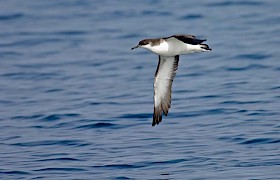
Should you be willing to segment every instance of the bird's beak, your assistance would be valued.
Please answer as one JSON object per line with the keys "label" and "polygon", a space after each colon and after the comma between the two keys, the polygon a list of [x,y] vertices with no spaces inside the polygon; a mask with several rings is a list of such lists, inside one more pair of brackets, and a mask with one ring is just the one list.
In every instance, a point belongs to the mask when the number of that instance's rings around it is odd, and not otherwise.
{"label": "bird's beak", "polygon": [[131,50],[135,49],[139,47],[139,45],[136,46],[132,48],[131,49]]}

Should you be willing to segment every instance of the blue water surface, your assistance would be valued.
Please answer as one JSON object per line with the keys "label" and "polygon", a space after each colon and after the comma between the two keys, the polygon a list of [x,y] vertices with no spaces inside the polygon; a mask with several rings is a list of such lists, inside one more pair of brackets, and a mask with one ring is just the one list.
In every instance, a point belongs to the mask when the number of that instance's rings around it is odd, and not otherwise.
{"label": "blue water surface", "polygon": [[[270,180],[280,178],[280,57],[279,53],[280,37],[280,1],[268,0],[251,0],[159,1],[155,0],[129,1],[51,0],[45,1],[27,0],[2,1],[0,8],[0,159],[0,179],[46,179],[50,180],[89,179],[173,179],[206,180]],[[129,50],[142,39],[169,36],[178,33],[192,34],[200,38],[206,38],[209,45],[213,50],[209,52],[180,57],[178,72],[173,84],[172,105],[168,117],[164,117],[162,123],[155,127],[151,127],[153,111],[153,78],[157,64],[157,56],[143,49]]]}

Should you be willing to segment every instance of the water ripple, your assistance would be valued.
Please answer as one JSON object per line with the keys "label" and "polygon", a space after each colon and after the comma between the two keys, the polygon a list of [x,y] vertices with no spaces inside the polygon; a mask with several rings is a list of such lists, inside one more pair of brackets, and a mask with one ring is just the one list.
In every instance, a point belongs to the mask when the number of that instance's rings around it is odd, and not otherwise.
{"label": "water ripple", "polygon": [[33,171],[40,172],[45,172],[43,171],[49,172],[49,173],[53,171],[68,172],[79,171],[77,172],[83,171],[87,171],[86,169],[80,168],[44,168],[40,169],[37,169]]}
{"label": "water ripple", "polygon": [[85,146],[89,144],[82,142],[84,141],[76,140],[42,140],[44,141],[39,141],[25,142],[21,142],[12,144],[12,145],[17,146],[25,146],[29,147],[44,146],[51,146],[55,145],[64,146]]}
{"label": "water ripple", "polygon": [[16,13],[14,14],[4,15],[0,15],[0,21],[8,21],[21,18],[25,15],[21,13]]}
{"label": "water ripple", "polygon": [[88,129],[103,128],[116,128],[117,125],[112,123],[105,123],[101,122],[99,123],[89,124],[76,127],[78,129]]}
{"label": "water ripple", "polygon": [[263,3],[259,1],[260,2],[244,1],[225,1],[221,2],[217,2],[208,4],[208,6],[224,7],[225,5],[225,7],[228,6],[259,6],[263,5]]}
{"label": "water ripple", "polygon": [[257,139],[252,139],[241,142],[240,144],[265,144],[276,143],[280,143],[280,139],[264,138],[255,138]]}

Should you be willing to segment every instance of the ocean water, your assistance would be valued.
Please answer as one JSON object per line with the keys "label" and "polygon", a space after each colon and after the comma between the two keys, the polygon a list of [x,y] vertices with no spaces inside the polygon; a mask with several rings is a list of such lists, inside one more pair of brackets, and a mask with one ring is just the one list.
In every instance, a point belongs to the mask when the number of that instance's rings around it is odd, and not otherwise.
{"label": "ocean water", "polygon": [[[129,1],[52,0],[44,1],[31,0],[27,1],[14,0],[2,2],[0,8],[0,173],[0,179],[47,179],[52,180],[87,179],[167,179],[212,180],[271,180],[280,179],[280,57],[279,53],[280,37],[280,16],[279,11],[280,1],[268,0],[264,1],[258,0],[159,1],[155,0]],[[168,117],[164,117],[161,124],[152,128],[153,102],[153,78],[157,64],[157,56],[143,49],[129,50],[142,39],[169,36],[178,33],[192,34],[200,38],[206,38],[209,45],[213,50],[207,53],[194,54],[180,57],[179,68],[173,84],[172,105]]]}

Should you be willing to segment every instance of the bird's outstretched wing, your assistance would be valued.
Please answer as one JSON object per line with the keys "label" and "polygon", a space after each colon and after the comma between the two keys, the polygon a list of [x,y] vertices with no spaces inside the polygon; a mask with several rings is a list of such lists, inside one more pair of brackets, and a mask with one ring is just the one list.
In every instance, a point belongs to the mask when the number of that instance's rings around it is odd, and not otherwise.
{"label": "bird's outstretched wing", "polygon": [[160,123],[162,120],[162,113],[164,113],[167,117],[168,111],[171,105],[171,101],[172,83],[174,78],[176,74],[176,71],[178,67],[179,57],[179,55],[175,56],[159,56],[159,59],[157,68],[154,79],[154,109],[153,122],[152,124],[153,126]]}
{"label": "bird's outstretched wing", "polygon": [[175,34],[177,35],[173,35],[169,37],[163,38],[164,39],[175,38],[185,43],[195,45],[200,44],[205,41],[207,40],[205,39],[196,39],[196,37],[192,35],[184,34]]}

